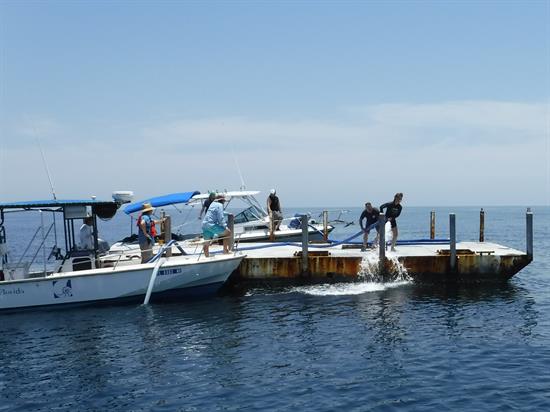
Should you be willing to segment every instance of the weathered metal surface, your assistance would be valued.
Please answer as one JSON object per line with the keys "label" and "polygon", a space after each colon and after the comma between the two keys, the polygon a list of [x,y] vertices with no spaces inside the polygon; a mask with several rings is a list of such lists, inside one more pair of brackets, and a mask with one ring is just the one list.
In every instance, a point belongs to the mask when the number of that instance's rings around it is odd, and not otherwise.
{"label": "weathered metal surface", "polygon": [[[413,279],[419,282],[474,282],[503,281],[508,279],[528,264],[532,260],[526,255],[497,256],[490,254],[470,254],[458,254],[456,268],[452,269],[449,255],[415,256],[405,256],[398,259]],[[360,256],[310,256],[308,258],[308,273],[302,273],[302,258],[297,256],[287,257],[248,257],[243,260],[232,281],[261,280],[301,280],[310,279],[315,281],[326,280],[357,280],[362,259]],[[386,259],[384,263],[384,272],[391,273],[397,270],[391,261]]]}
{"label": "weathered metal surface", "polygon": [[343,257],[321,256],[308,256],[308,265],[309,271],[303,274],[301,270],[302,257],[291,257],[283,258],[279,257],[271,258],[245,258],[242,262],[237,271],[237,277],[243,279],[270,279],[283,278],[288,279],[305,277],[326,278],[343,277],[352,279],[356,279],[359,272],[361,257]]}

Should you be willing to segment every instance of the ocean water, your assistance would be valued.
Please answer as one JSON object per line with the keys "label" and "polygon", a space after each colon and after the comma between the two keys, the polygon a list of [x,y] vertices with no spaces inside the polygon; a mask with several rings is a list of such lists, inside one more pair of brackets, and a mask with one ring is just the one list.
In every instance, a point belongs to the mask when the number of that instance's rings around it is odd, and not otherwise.
{"label": "ocean water", "polygon": [[[0,411],[145,411],[282,410],[318,411],[467,410],[550,410],[550,207],[534,207],[534,261],[506,284],[460,287],[418,285],[405,281],[389,284],[361,283],[253,289],[196,301],[142,306],[136,305],[0,314]],[[495,207],[485,209],[485,239],[525,250],[525,207]],[[456,212],[458,240],[478,240],[479,207],[436,208],[437,237],[448,237],[448,212]],[[400,238],[407,239],[428,237],[430,208],[405,207],[399,221]],[[34,233],[38,218],[8,216],[8,239],[20,248],[24,248],[23,236]],[[121,216],[99,225],[100,235],[111,243],[128,233],[131,224]],[[358,224],[336,228],[332,238],[343,238],[358,231]],[[361,209],[351,209],[342,220],[357,220]],[[175,226],[183,223],[184,213],[174,216]],[[181,227],[192,230],[198,221]],[[288,213],[305,211],[295,208]]]}

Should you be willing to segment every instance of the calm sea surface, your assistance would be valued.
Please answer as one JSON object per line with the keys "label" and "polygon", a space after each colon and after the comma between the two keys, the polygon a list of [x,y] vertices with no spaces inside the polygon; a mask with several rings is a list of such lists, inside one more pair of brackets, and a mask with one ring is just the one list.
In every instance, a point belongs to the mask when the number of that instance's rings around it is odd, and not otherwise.
{"label": "calm sea surface", "polygon": [[[150,411],[275,410],[321,411],[344,410],[415,410],[430,411],[453,410],[550,410],[550,207],[534,207],[535,241],[535,260],[505,285],[466,287],[428,287],[411,284],[399,285],[350,284],[274,289],[253,289],[241,295],[224,295],[205,300],[146,306],[121,306],[0,314],[0,411]],[[521,207],[486,207],[485,239],[525,250],[525,208]],[[437,208],[437,237],[448,237],[448,212],[456,212],[458,240],[478,240],[479,207]],[[401,239],[428,238],[430,208],[405,207],[399,222]],[[8,215],[8,240],[21,249],[37,227],[38,216]],[[100,222],[100,236],[112,243],[129,232],[130,222],[122,215],[109,222]],[[358,225],[339,227],[331,237],[343,238],[358,231]],[[170,211],[177,227],[189,215]],[[360,208],[342,215],[342,220],[357,220]],[[199,226],[194,216],[184,230]]]}

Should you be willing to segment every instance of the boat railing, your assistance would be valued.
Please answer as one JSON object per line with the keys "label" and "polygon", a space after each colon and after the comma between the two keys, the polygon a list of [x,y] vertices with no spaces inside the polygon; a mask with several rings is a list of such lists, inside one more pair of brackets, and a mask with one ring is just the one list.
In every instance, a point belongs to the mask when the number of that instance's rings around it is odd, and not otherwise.
{"label": "boat railing", "polygon": [[[16,269],[21,269],[20,274],[23,278],[27,277],[30,269],[34,263],[37,257],[39,252],[45,247],[46,240],[54,226],[54,223],[52,223],[44,234],[43,226],[39,226],[34,233],[34,234],[16,263],[14,264],[10,264],[4,265],[15,274]],[[30,257],[30,261],[24,261],[29,251],[37,239],[37,237],[40,232],[42,232],[42,239],[40,239],[40,242],[36,248],[36,252]],[[46,275],[46,263],[44,260],[44,276]],[[45,251],[44,253],[44,258],[45,260]]]}
{"label": "boat railing", "polygon": [[167,243],[163,244],[157,253],[150,259],[149,259],[147,263],[151,263],[156,261],[156,260],[160,259],[167,249],[172,247],[176,241],[174,240],[172,240]]}

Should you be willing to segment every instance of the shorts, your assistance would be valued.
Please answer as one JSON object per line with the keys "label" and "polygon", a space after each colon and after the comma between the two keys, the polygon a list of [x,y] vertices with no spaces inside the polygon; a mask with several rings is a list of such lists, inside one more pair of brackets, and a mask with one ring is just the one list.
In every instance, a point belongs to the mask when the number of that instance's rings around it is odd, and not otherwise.
{"label": "shorts", "polygon": [[207,240],[213,239],[213,238],[218,236],[224,232],[226,228],[216,224],[206,224],[202,226],[203,234],[203,238]]}
{"label": "shorts", "polygon": [[389,218],[388,220],[390,221],[391,227],[392,228],[396,228],[397,226],[396,219],[394,218]]}
{"label": "shorts", "polygon": [[283,220],[283,216],[281,212],[279,211],[272,211],[273,221],[276,222],[281,222]]}

